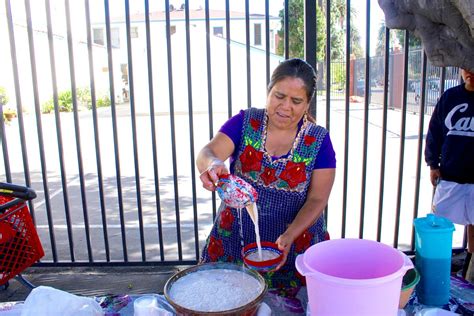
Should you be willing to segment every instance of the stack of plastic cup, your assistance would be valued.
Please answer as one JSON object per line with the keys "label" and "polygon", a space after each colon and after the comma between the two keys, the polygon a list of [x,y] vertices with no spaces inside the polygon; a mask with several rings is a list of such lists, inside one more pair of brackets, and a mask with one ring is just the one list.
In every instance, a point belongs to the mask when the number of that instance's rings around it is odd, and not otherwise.
{"label": "stack of plastic cup", "polygon": [[448,303],[450,296],[450,279],[451,267],[452,245],[452,237],[454,229],[454,224],[449,220],[429,213],[425,218],[416,218],[414,222],[416,237],[415,241],[416,251],[415,265],[420,275],[420,281],[417,286],[416,291],[420,303],[427,305],[437,306],[441,306]]}

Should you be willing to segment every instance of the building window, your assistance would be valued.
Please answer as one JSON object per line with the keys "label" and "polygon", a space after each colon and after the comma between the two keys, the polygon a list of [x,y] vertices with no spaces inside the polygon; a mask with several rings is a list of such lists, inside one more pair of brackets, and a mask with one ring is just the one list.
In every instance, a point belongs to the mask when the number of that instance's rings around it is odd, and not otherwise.
{"label": "building window", "polygon": [[176,33],[176,25],[171,25],[170,28],[170,35],[172,35]]}
{"label": "building window", "polygon": [[112,28],[111,31],[111,43],[112,47],[116,48],[120,48],[120,32],[119,28]]}
{"label": "building window", "polygon": [[223,27],[221,26],[217,27],[213,27],[213,35],[216,36],[223,37]]}
{"label": "building window", "polygon": [[254,24],[254,45],[257,46],[261,46],[262,44],[262,26],[260,23],[256,24],[258,23]]}
{"label": "building window", "polygon": [[93,31],[93,42],[96,44],[100,45],[104,45],[104,30],[101,28],[94,28]]}
{"label": "building window", "polygon": [[138,27],[132,27],[130,28],[131,38],[136,38],[140,37],[138,35]]}

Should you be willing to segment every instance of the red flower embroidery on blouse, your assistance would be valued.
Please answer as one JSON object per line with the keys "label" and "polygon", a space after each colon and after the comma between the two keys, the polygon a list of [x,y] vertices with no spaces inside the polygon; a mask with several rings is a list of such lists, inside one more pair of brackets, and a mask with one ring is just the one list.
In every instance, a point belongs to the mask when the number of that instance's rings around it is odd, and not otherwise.
{"label": "red flower embroidery on blouse", "polygon": [[282,171],[279,178],[287,182],[290,188],[292,188],[296,186],[300,183],[306,181],[305,163],[303,162],[295,163],[291,161],[288,161],[286,165],[284,170]]}
{"label": "red flower embroidery on blouse", "polygon": [[275,175],[276,171],[277,170],[267,167],[266,166],[263,172],[260,176],[263,181],[266,184],[264,185],[268,185],[278,179],[276,177]]}
{"label": "red flower embroidery on blouse", "polygon": [[314,136],[306,135],[304,138],[304,143],[306,146],[310,146],[315,142],[316,138]]}
{"label": "red flower embroidery on blouse", "polygon": [[208,245],[208,249],[207,249],[209,257],[210,257],[211,261],[217,261],[218,258],[224,255],[224,251],[223,247],[222,240],[218,239],[212,236],[210,236],[210,240]]}
{"label": "red flower embroidery on blouse", "polygon": [[294,245],[295,243],[295,250],[297,253],[301,253],[305,251],[308,247],[309,248],[311,241],[313,238],[313,234],[307,230],[306,230],[295,240]]}
{"label": "red flower embroidery on blouse", "polygon": [[225,230],[229,231],[232,230],[232,225],[234,221],[234,216],[231,211],[230,208],[225,208],[222,212],[220,216],[220,227]]}
{"label": "red flower embroidery on blouse", "polygon": [[261,124],[259,120],[255,119],[251,118],[253,119],[250,119],[250,124],[253,129],[253,130],[257,131],[259,129],[260,125]]}
{"label": "red flower embroidery on blouse", "polygon": [[245,172],[256,171],[260,171],[262,162],[261,162],[263,157],[263,153],[255,150],[256,149],[249,145],[247,145],[244,150],[240,157],[239,157],[242,164],[242,171]]}

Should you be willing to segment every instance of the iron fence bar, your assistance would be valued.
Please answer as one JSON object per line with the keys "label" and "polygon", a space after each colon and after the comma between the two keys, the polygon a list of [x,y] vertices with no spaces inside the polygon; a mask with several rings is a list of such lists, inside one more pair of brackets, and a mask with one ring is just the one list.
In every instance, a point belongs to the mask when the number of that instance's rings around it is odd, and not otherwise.
{"label": "iron fence bar", "polygon": [[[31,187],[31,182],[26,143],[22,105],[19,80],[18,67],[14,30],[11,8],[10,0],[5,0],[5,6],[6,10],[10,49],[11,62],[14,80],[15,94],[16,105],[18,120],[18,124],[20,139],[22,159],[25,182],[27,187]],[[31,199],[28,202],[30,214],[31,214],[33,222],[36,226],[35,208]]]}
{"label": "iron fence bar", "polygon": [[68,54],[70,66],[70,73],[73,112],[75,136],[76,140],[77,159],[79,172],[80,186],[83,213],[87,248],[89,261],[93,261],[92,249],[90,235],[87,199],[86,195],[83,162],[82,155],[81,138],[77,99],[74,59],[74,50],[72,40],[71,22],[69,0],[65,0],[65,4],[67,31]]}
{"label": "iron fence bar", "polygon": [[132,138],[134,162],[135,184],[137,204],[138,217],[141,252],[142,261],[146,261],[146,251],[144,237],[144,232],[143,215],[141,195],[140,172],[138,156],[137,139],[136,110],[134,92],[133,63],[132,44],[131,40],[130,19],[130,13],[129,0],[125,0],[125,14],[127,46],[128,68],[129,97],[132,134]]}
{"label": "iron fence bar", "polygon": [[345,98],[345,135],[344,164],[343,195],[342,218],[342,222],[341,237],[344,238],[345,236],[346,225],[347,209],[347,198],[348,176],[348,165],[349,143],[349,135],[350,119],[349,112],[350,108],[349,103],[350,85],[348,81],[350,77],[350,54],[351,50],[350,39],[350,0],[347,0],[346,3],[346,63],[346,75]]}
{"label": "iron fence bar", "polygon": [[192,96],[193,92],[192,87],[192,69],[190,33],[190,27],[189,0],[185,0],[185,16],[186,38],[186,48],[187,70],[188,99],[189,119],[190,155],[190,165],[191,169],[192,189],[193,213],[194,230],[195,246],[195,250],[196,260],[199,260],[199,243],[198,224],[197,220],[198,218],[196,192],[196,173],[195,168],[194,137],[193,105]]}
{"label": "iron fence bar", "polygon": [[91,100],[94,134],[94,141],[96,153],[96,161],[98,181],[99,199],[101,214],[101,218],[103,230],[104,246],[105,250],[106,260],[108,263],[110,260],[110,253],[108,235],[107,218],[106,213],[104,191],[100,144],[96,97],[94,69],[94,62],[92,48],[92,39],[91,30],[90,11],[89,0],[85,0],[86,27],[89,70],[90,82]]}
{"label": "iron fence bar", "polygon": [[399,169],[398,182],[397,196],[396,211],[395,223],[394,238],[394,248],[398,248],[398,239],[400,223],[401,206],[402,186],[403,181],[404,161],[405,144],[406,126],[407,99],[408,60],[409,42],[409,33],[406,29],[405,34],[404,45],[404,64],[403,87],[403,94],[402,107],[401,116],[402,114],[400,137]]}
{"label": "iron fence bar", "polygon": [[382,132],[381,154],[380,175],[379,187],[380,187],[379,193],[378,210],[377,233],[377,241],[381,241],[383,211],[385,172],[386,153],[387,135],[388,99],[389,71],[390,51],[389,52],[390,40],[390,30],[385,26],[385,42],[384,65],[384,80],[383,103]]}
{"label": "iron fence bar", "polygon": [[[304,57],[307,62],[315,69],[317,69],[316,50],[316,1],[312,0],[305,0],[304,3]],[[315,118],[317,113],[316,101],[317,97],[314,97],[311,101],[309,109],[309,113]]]}
{"label": "iron fence bar", "polygon": [[326,0],[326,129],[330,132],[330,115],[331,83],[330,85],[331,79],[331,46],[330,48],[331,42],[331,27],[330,22],[331,16],[330,12],[331,8],[331,0]]}
{"label": "iron fence bar", "polygon": [[269,27],[270,29],[269,14],[269,0],[265,0],[265,50],[266,70],[266,85],[267,87],[270,81],[270,34]]}
{"label": "iron fence bar", "polygon": [[[437,95],[438,98],[436,99],[439,99],[439,96],[440,98],[443,92],[443,89],[442,91],[441,86],[444,80],[443,81],[440,74],[438,77],[439,71],[436,71],[436,74],[438,78],[437,77],[438,81],[438,85],[437,85],[439,88]],[[442,71],[443,67],[436,67],[435,69],[439,70],[440,68]],[[444,87],[444,84],[443,85]]]}
{"label": "iron fence bar", "polygon": [[[425,52],[423,50],[422,67],[422,72],[421,95],[419,117],[418,145],[417,158],[417,163],[415,193],[414,199],[413,218],[418,218],[418,213],[419,203],[421,170],[423,157],[423,153],[422,151],[424,139],[424,118],[425,114],[426,84],[427,62],[427,57]],[[411,229],[412,233],[411,244],[411,250],[414,250],[415,240],[415,234],[414,229],[412,224]]]}
{"label": "iron fence bar", "polygon": [[445,90],[445,85],[446,71],[446,67],[442,67],[441,70],[441,76],[440,81],[441,79],[440,88],[440,92],[439,97],[441,97],[441,96]]}
{"label": "iron fence bar", "polygon": [[226,30],[226,50],[227,72],[227,80],[228,102],[228,117],[230,118],[232,115],[232,90],[231,86],[232,82],[231,77],[231,61],[230,38],[230,5],[229,0],[225,0],[225,8],[226,12],[225,16]]}
{"label": "iron fence bar", "polygon": [[[330,9],[331,1],[327,0],[326,3],[326,129],[330,132],[330,114],[331,92],[331,46],[330,48],[331,40],[330,14]],[[328,223],[328,219],[329,207],[330,206],[326,205],[324,212],[325,223]]]}
{"label": "iron fence bar", "polygon": [[54,224],[51,211],[51,208],[48,183],[46,159],[44,149],[43,129],[42,125],[41,112],[39,101],[38,85],[36,64],[35,55],[35,48],[33,36],[33,29],[32,24],[30,2],[29,0],[25,0],[26,18],[28,35],[29,51],[30,62],[33,90],[34,102],[36,121],[37,134],[39,146],[40,161],[42,174],[42,178],[46,211],[49,228],[49,233],[52,251],[53,260],[57,262],[57,252],[54,231]]}
{"label": "iron fence bar", "polygon": [[[206,35],[206,53],[207,75],[208,104],[209,118],[209,139],[212,139],[214,135],[214,131],[213,124],[214,124],[213,117],[213,109],[212,86],[212,69],[211,62],[210,31],[209,1],[210,0],[205,0],[205,13]],[[216,217],[217,210],[216,199],[216,195],[214,190],[211,194],[212,196],[212,215],[213,221]]]}
{"label": "iron fence bar", "polygon": [[153,67],[151,45],[150,19],[149,0],[145,0],[145,20],[147,51],[148,81],[148,88],[150,107],[150,117],[151,135],[153,159],[153,165],[154,185],[155,195],[156,211],[158,228],[157,232],[160,250],[160,259],[164,262],[164,249],[162,225],[161,203],[159,187],[160,182],[158,168],[157,145],[156,132],[155,111],[154,98]]}
{"label": "iron fence bar", "polygon": [[53,96],[54,109],[56,126],[56,133],[61,177],[62,189],[64,204],[65,217],[66,221],[70,255],[71,261],[75,262],[74,246],[74,242],[72,229],[69,202],[69,198],[64,159],[64,150],[62,138],[62,127],[59,109],[58,95],[55,58],[51,16],[50,1],[45,0],[47,24],[47,33],[48,38],[51,75],[52,80]]}
{"label": "iron fence bar", "polygon": [[128,256],[126,236],[124,212],[121,177],[121,173],[119,151],[118,135],[117,116],[115,98],[114,76],[113,69],[113,61],[112,50],[110,21],[109,0],[104,0],[104,5],[106,28],[108,63],[108,68],[110,91],[112,121],[114,145],[115,162],[116,176],[119,212],[121,231],[122,246],[124,261],[128,263]]}
{"label": "iron fence bar", "polygon": [[249,11],[249,0],[245,0],[245,15],[246,37],[246,59],[247,81],[247,107],[250,108],[252,104],[251,97],[251,68],[250,47],[250,32]]}
{"label": "iron fence bar", "polygon": [[[466,225],[464,226],[463,241],[463,248],[466,249],[468,245],[468,233],[467,231],[468,225]],[[464,81],[462,77],[462,70],[460,67],[459,72],[460,82],[463,83],[464,83]],[[435,191],[436,190],[433,190],[433,196]]]}
{"label": "iron fence bar", "polygon": [[364,120],[363,145],[362,171],[361,192],[360,218],[359,227],[359,238],[363,239],[365,212],[366,183],[367,171],[368,142],[368,134],[369,112],[369,102],[371,94],[370,77],[370,30],[370,0],[366,0],[366,27],[365,68],[365,77]]}
{"label": "iron fence bar", "polygon": [[462,248],[465,249],[467,248],[467,244],[468,240],[467,231],[468,226],[466,224],[464,227],[463,241],[463,245]]}
{"label": "iron fence bar", "polygon": [[10,164],[9,160],[8,147],[6,134],[5,123],[3,116],[3,106],[4,106],[1,99],[0,100],[0,132],[2,151],[3,155],[5,172],[6,178],[6,182],[11,183],[12,183]]}
{"label": "iron fence bar", "polygon": [[169,94],[170,110],[170,122],[171,128],[172,148],[173,170],[174,196],[175,207],[176,227],[177,238],[178,252],[178,256],[179,260],[182,260],[182,247],[181,236],[180,213],[178,186],[177,166],[176,141],[175,115],[174,104],[174,97],[172,69],[172,56],[171,52],[172,48],[171,43],[171,36],[170,15],[169,0],[165,0],[166,30],[167,51],[168,63]]}
{"label": "iron fence bar", "polygon": [[285,59],[289,59],[289,0],[285,0],[284,3],[284,55]]}

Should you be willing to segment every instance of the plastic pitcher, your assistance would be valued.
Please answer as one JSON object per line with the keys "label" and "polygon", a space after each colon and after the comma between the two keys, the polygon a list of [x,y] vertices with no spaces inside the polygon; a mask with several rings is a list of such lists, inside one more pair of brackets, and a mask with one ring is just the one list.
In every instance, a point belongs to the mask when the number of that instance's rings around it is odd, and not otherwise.
{"label": "plastic pitcher", "polygon": [[449,220],[429,213],[426,217],[414,219],[415,233],[416,267],[420,274],[420,281],[417,286],[416,290],[420,303],[427,305],[440,306],[448,303],[450,295],[450,280],[451,266],[452,244],[452,237],[454,229],[454,224]]}
{"label": "plastic pitcher", "polygon": [[364,316],[397,315],[402,281],[405,272],[413,267],[411,260],[404,254],[398,250],[384,244],[375,241],[360,239],[335,239],[318,243],[312,246],[296,258],[296,267],[299,272],[306,277],[309,305],[312,315],[338,316],[343,315]]}

